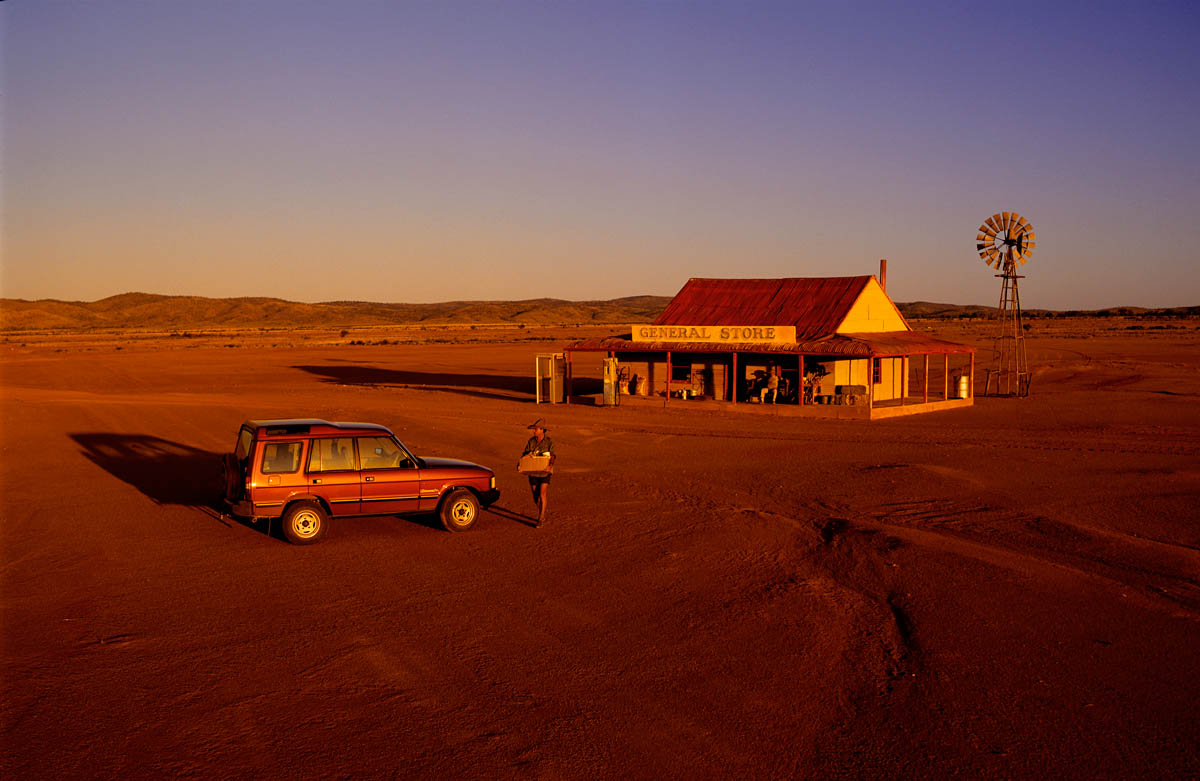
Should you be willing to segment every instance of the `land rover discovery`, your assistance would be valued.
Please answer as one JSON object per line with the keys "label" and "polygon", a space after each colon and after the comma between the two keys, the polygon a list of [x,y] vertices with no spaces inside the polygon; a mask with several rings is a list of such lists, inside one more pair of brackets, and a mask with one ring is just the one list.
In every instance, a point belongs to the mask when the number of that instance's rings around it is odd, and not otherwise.
{"label": "land rover discovery", "polygon": [[284,536],[297,545],[317,543],[326,533],[330,518],[367,515],[436,513],[447,531],[466,531],[474,526],[482,509],[498,500],[494,471],[470,462],[446,458],[424,458],[413,455],[385,426],[366,423],[329,422],[315,419],[245,421],[240,428],[234,452],[223,455],[225,500],[234,515],[254,520],[282,518]]}

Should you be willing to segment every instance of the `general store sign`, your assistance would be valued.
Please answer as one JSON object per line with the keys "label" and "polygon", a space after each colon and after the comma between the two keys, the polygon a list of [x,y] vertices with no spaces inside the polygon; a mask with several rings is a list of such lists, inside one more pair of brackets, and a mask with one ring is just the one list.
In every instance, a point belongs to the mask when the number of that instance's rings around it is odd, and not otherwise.
{"label": "general store sign", "polygon": [[635,325],[632,330],[632,340],[638,342],[695,342],[721,344],[748,343],[771,344],[796,343],[796,326],[697,326],[675,325]]}

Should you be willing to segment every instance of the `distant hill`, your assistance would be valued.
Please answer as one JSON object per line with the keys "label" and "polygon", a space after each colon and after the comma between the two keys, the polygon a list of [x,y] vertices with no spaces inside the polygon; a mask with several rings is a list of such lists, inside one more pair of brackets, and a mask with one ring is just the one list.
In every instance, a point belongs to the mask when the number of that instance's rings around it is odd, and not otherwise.
{"label": "distant hill", "polygon": [[620,324],[653,320],[666,305],[670,297],[636,296],[604,301],[568,301],[548,298],[519,301],[459,301],[430,304],[395,304],[357,301],[336,301],[310,304],[271,298],[213,298],[126,293],[92,302],[41,300],[0,299],[0,331],[115,328],[164,330],[188,328],[327,327],[414,324]]}
{"label": "distant hill", "polygon": [[897,306],[906,319],[935,319],[969,317],[986,317],[991,316],[996,312],[995,307],[991,307],[976,305],[959,305],[924,302],[901,303],[897,302]]}
{"label": "distant hill", "polygon": [[[1073,310],[1061,311],[1041,309],[1023,309],[1021,313],[1030,318],[1047,317],[1135,317],[1160,318],[1189,318],[1200,317],[1200,306],[1166,308],[1114,307],[1096,310]],[[962,305],[922,302],[896,303],[905,319],[956,319],[976,317],[993,317],[997,311],[995,307],[976,305]]]}
{"label": "distant hill", "polygon": [[[271,298],[213,298],[127,293],[91,302],[0,299],[0,331],[120,329],[172,330],[213,328],[332,327],[425,324],[519,324],[534,325],[625,324],[653,321],[671,299],[663,296],[635,296],[602,301],[570,301],[546,298],[517,301],[458,301],[429,304],[411,304],[346,301],[303,303]],[[908,319],[953,319],[992,316],[995,307],[916,302],[896,304]],[[1096,316],[1200,317],[1200,306],[1157,309],[1121,307],[1102,310],[1058,312],[1026,310],[1028,316]]]}

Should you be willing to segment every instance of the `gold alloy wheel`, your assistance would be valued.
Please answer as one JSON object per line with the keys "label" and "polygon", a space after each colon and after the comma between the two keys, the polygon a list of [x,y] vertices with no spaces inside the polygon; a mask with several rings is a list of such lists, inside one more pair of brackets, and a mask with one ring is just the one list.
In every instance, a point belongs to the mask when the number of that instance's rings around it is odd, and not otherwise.
{"label": "gold alloy wheel", "polygon": [[472,529],[478,520],[481,508],[476,496],[469,490],[465,488],[455,488],[442,501],[438,514],[444,528],[451,532],[464,532]]}
{"label": "gold alloy wheel", "polygon": [[310,538],[316,535],[320,531],[322,520],[319,514],[311,509],[305,508],[293,515],[290,522],[292,530],[297,537],[304,538]]}
{"label": "gold alloy wheel", "polygon": [[460,498],[453,503],[450,509],[450,513],[452,520],[456,525],[463,526],[469,525],[475,519],[476,511],[474,502],[467,498]]}

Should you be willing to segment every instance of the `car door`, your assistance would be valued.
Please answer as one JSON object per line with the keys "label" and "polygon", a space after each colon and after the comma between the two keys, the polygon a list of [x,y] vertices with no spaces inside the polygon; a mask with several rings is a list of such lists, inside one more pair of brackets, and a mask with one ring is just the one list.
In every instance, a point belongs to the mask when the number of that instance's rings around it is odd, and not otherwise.
{"label": "car door", "polygon": [[259,451],[261,455],[257,468],[257,474],[254,478],[254,511],[269,514],[281,512],[286,498],[304,486],[306,478],[300,471],[303,445],[302,441],[268,441],[261,444]]}
{"label": "car door", "polygon": [[352,515],[361,513],[360,475],[357,468],[353,437],[326,437],[312,439],[310,446],[306,474],[310,491],[315,495],[324,497],[329,504],[333,515]]}
{"label": "car door", "polygon": [[391,436],[358,436],[357,441],[362,479],[361,488],[361,512],[365,514],[392,514],[418,511],[420,495],[420,473],[414,458]]}

